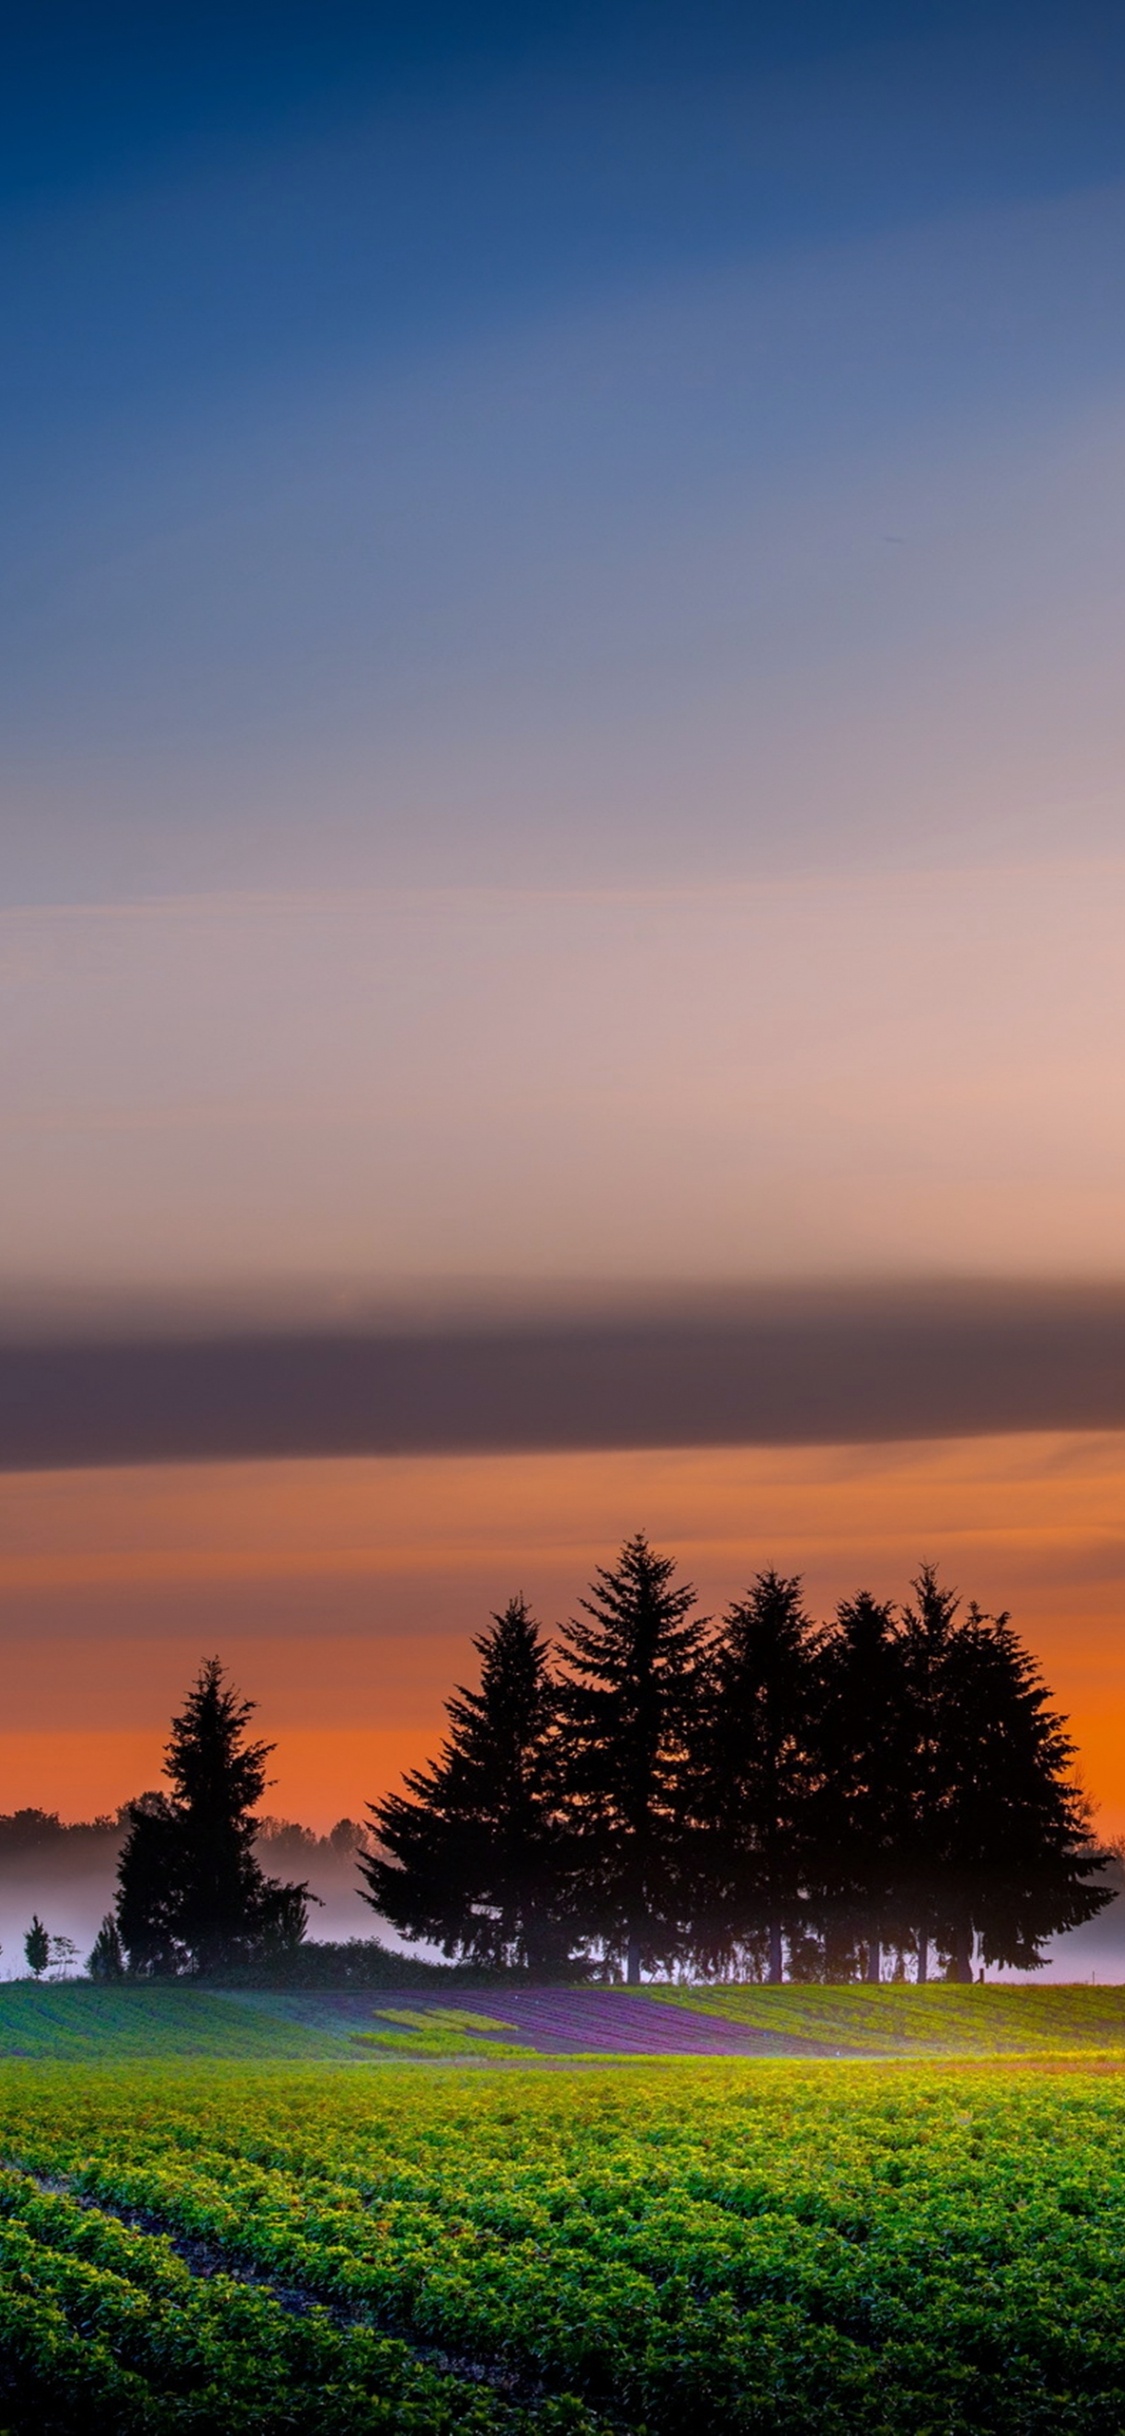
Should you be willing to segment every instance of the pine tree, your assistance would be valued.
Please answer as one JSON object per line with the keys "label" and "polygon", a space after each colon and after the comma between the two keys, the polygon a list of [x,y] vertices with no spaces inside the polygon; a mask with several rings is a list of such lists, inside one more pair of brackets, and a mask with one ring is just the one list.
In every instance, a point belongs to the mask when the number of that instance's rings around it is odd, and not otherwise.
{"label": "pine tree", "polygon": [[370,1806],[380,1850],[360,1863],[373,1907],[407,1937],[431,1939],[446,1952],[490,1967],[523,1966],[542,1972],[566,1958],[567,1938],[561,1915],[554,1693],[549,1674],[547,1647],[523,1598],[517,1596],[472,1643],[481,1661],[480,1689],[459,1687],[446,1706],[451,1730],[436,1763],[405,1778],[407,1791]]}
{"label": "pine tree", "polygon": [[37,1914],[33,1914],[32,1922],[24,1937],[24,1950],[28,1966],[37,1981],[48,1966],[51,1956],[51,1946],[49,1934]]}
{"label": "pine tree", "polygon": [[1088,1880],[1106,1864],[1090,1832],[1086,1807],[1071,1774],[1075,1751],[1062,1719],[1048,1707],[1049,1694],[1034,1660],[1019,1641],[1007,1615],[988,1617],[975,1604],[959,1619],[959,1600],[925,1567],[914,1585],[917,1603],[905,1619],[916,1771],[911,1879],[918,1928],[919,1976],[924,1978],[931,1937],[954,1980],[970,1980],[977,1941],[983,1963],[1038,1969],[1046,1938],[1093,1918],[1112,1897]]}
{"label": "pine tree", "polygon": [[567,1806],[577,1893],[584,1923],[614,1959],[624,1956],[628,1983],[639,1981],[642,1965],[670,1958],[684,1942],[686,1889],[688,1761],[699,1691],[705,1627],[692,1613],[696,1592],[688,1585],[673,1586],[674,1560],[656,1554],[642,1533],[625,1544],[615,1570],[599,1568],[591,1593],[562,1635],[566,1673],[560,1685]]}
{"label": "pine tree", "polygon": [[813,1850],[818,1632],[801,1605],[801,1582],[769,1570],[727,1611],[710,1654],[704,1699],[694,1737],[692,1805],[696,1824],[697,1944],[711,1967],[759,1953],[770,1983],[783,1979],[785,1937],[798,1944],[808,1928],[807,1879]]}
{"label": "pine tree", "polygon": [[215,1969],[274,1945],[300,1942],[307,1922],[308,1888],[267,1879],[253,1856],[254,1809],[266,1786],[266,1764],[274,1746],[246,1740],[253,1705],[225,1683],[223,1666],[216,1657],[203,1663],[181,1714],[173,1720],[164,1771],[173,1785],[173,1794],[150,1793],[128,1807],[128,1833],[118,1866],[117,1927],[132,1971],[146,1974]]}
{"label": "pine tree", "polygon": [[919,1983],[928,1979],[930,1946],[948,1920],[947,1853],[948,1789],[952,1762],[948,1744],[958,1725],[947,1698],[948,1655],[959,1605],[956,1591],[942,1587],[932,1566],[924,1565],[913,1582],[916,1604],[905,1609],[903,1617],[903,1650],[911,1759],[910,1825],[902,1847],[902,1879],[914,1923]]}
{"label": "pine tree", "polygon": [[111,1913],[103,1919],[86,1964],[87,1973],[93,1980],[120,1980],[125,1974],[125,1958],[115,1916]]}
{"label": "pine tree", "polygon": [[865,1958],[867,1979],[880,1979],[882,1944],[889,1937],[901,1948],[911,1931],[903,1909],[902,1862],[912,1829],[912,1750],[907,1693],[905,1647],[891,1606],[862,1591],[838,1606],[835,1622],[820,1648],[816,1731],[817,1747],[813,1873],[824,1909],[832,1977],[857,1942]]}

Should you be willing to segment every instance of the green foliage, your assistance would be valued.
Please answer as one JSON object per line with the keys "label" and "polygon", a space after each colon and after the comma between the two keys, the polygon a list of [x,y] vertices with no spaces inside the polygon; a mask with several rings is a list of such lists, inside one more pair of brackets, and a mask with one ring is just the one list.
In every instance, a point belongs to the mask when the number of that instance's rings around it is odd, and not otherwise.
{"label": "green foliage", "polygon": [[361,2325],[336,2325],[324,2310],[294,2313],[261,2288],[225,2273],[195,2274],[167,2244],[11,2172],[0,2174],[0,2340],[11,2401],[5,2396],[7,2426],[64,2436],[77,2424],[113,2436],[154,2436],[189,2429],[213,2436],[279,2436],[284,2430],[313,2436],[391,2436],[399,2429],[425,2436],[451,2436],[458,2429],[518,2436],[524,2415],[413,2358],[407,2346]]}
{"label": "green foliage", "polygon": [[[0,2342],[21,2388],[12,2428],[241,2431],[466,2430],[628,2436],[719,2426],[741,2436],[1111,2436],[1125,2423],[1125,2092],[1117,2075],[783,2063],[645,2067],[641,2072],[275,2071],[1,2071]],[[972,1991],[932,1991],[962,2004]]]}

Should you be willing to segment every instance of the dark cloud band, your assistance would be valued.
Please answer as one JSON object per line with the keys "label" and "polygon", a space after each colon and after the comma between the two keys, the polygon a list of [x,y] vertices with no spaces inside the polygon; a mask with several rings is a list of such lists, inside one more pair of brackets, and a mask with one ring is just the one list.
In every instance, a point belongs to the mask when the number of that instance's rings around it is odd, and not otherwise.
{"label": "dark cloud band", "polygon": [[1006,1431],[1125,1427],[1125,1289],[922,1288],[746,1297],[632,1314],[346,1333],[312,1330],[9,1343],[0,1348],[0,1468],[13,1469],[246,1457],[555,1450],[681,1445],[857,1442]]}

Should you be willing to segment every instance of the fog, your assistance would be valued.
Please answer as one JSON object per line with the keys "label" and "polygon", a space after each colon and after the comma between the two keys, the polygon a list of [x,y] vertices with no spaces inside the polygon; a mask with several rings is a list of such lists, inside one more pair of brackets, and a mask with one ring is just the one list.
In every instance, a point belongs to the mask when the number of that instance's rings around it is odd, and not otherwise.
{"label": "fog", "polygon": [[[49,1977],[72,1976],[81,1969],[104,1915],[112,1907],[122,1828],[114,1818],[64,1827],[54,1814],[27,1811],[0,1818],[0,1978],[17,1979],[27,1976],[22,1940],[35,1912],[53,1939],[71,1939],[77,1953],[52,1965]],[[408,1948],[357,1893],[355,1823],[343,1819],[329,1836],[319,1837],[297,1823],[264,1818],[257,1843],[258,1857],[270,1875],[307,1881],[321,1903],[310,1908],[309,1938],[331,1942],[377,1936],[384,1945],[438,1959],[429,1947]],[[1103,1882],[1115,1889],[1115,1899],[1095,1921],[1048,1943],[1046,1966],[1038,1978],[1060,1982],[1125,1983],[1125,1861],[1115,1849]],[[1021,1980],[1025,1973],[992,1971],[989,1977]]]}
{"label": "fog", "polygon": [[[122,1839],[122,1821],[110,1818],[65,1826],[52,1814],[25,1810],[0,1820],[0,1978],[26,1977],[23,1940],[34,1913],[42,1920],[52,1939],[70,1939],[77,1950],[74,1958],[53,1965],[51,1976],[70,1975],[83,1966],[103,1917],[113,1906],[117,1859]],[[269,1875],[306,1881],[320,1902],[310,1907],[310,1935],[328,1942],[379,1935],[383,1943],[398,1943],[357,1892],[354,1822],[341,1821],[330,1836],[318,1837],[295,1823],[265,1818],[257,1844],[258,1857]]]}

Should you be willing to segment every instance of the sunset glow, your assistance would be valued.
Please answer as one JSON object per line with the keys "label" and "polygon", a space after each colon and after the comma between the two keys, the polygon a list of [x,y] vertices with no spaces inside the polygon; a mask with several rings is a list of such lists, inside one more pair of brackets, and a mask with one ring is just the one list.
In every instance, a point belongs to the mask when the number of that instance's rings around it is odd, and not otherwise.
{"label": "sunset glow", "polygon": [[72,1815],[115,1805],[156,1779],[167,1716],[201,1655],[217,1648],[259,1704],[262,1729],[278,1742],[271,1806],[324,1827],[360,1806],[437,1747],[446,1692],[474,1666],[468,1639],[517,1587],[549,1626],[572,1610],[591,1573],[639,1523],[676,1555],[713,1613],[764,1563],[802,1572],[816,1613],[862,1584],[901,1600],[920,1561],[932,1557],[968,1597],[1012,1610],[1074,1732],[1103,1833],[1125,1831],[1125,1694],[1120,1635],[1125,1582],[1125,1434],[1010,1437],[876,1447],[703,1450],[537,1457],[242,1464],[8,1477],[0,1503],[0,1584],[6,1616],[6,1721],[0,1749],[11,1805],[48,1798]]}

